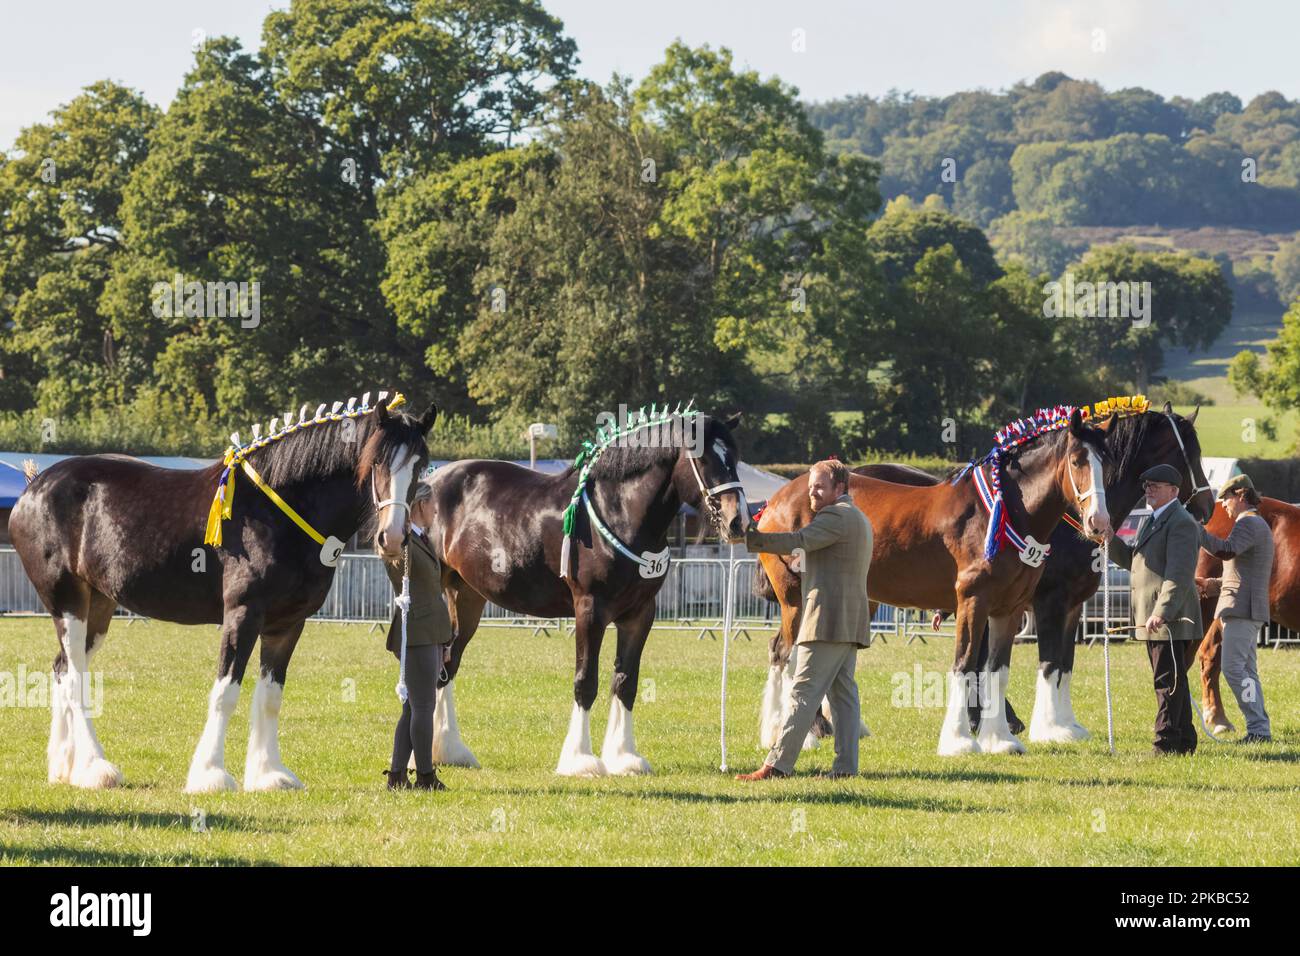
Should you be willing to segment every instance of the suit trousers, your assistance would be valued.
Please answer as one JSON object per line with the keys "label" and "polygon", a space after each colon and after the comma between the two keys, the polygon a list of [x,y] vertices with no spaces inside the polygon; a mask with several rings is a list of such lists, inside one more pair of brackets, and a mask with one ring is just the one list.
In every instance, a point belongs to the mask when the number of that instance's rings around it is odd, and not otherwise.
{"label": "suit trousers", "polygon": [[792,772],[804,740],[810,730],[823,698],[828,698],[832,711],[835,757],[831,772],[858,774],[860,706],[855,674],[858,645],[853,643],[815,641],[796,645],[797,661],[791,688],[791,706],[777,742],[765,761],[787,775]]}
{"label": "suit trousers", "polygon": [[1223,627],[1222,654],[1222,674],[1231,689],[1246,720],[1246,729],[1248,733],[1266,737],[1271,736],[1270,720],[1264,706],[1264,700],[1256,660],[1256,646],[1261,623],[1244,618],[1224,617],[1222,621]]}
{"label": "suit trousers", "polygon": [[1193,753],[1197,745],[1197,733],[1193,723],[1187,671],[1189,642],[1153,638],[1146,641],[1149,658],[1152,666],[1157,707],[1154,730],[1154,748],[1166,752]]}

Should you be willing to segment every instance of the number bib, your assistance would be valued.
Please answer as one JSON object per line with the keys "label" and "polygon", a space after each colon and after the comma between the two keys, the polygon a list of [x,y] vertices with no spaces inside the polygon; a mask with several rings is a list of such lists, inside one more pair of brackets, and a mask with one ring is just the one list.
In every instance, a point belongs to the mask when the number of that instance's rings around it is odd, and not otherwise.
{"label": "number bib", "polygon": [[1041,567],[1050,550],[1050,544],[1037,542],[1031,535],[1025,535],[1025,549],[1019,552],[1020,561],[1031,567],[1036,568]]}
{"label": "number bib", "polygon": [[669,566],[669,548],[657,553],[643,552],[641,556],[642,562],[639,566],[640,575],[644,578],[651,579],[662,577],[666,574]]}

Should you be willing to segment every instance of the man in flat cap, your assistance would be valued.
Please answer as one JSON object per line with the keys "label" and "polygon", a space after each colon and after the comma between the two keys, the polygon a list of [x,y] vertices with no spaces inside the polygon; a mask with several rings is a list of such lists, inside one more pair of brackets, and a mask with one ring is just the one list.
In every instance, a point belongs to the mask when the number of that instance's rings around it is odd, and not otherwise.
{"label": "man in flat cap", "polygon": [[1198,741],[1192,718],[1187,673],[1192,655],[1189,651],[1203,636],[1195,577],[1200,525],[1177,498],[1181,477],[1176,468],[1162,463],[1142,473],[1141,480],[1152,514],[1141,522],[1131,546],[1114,536],[1110,543],[1110,557],[1119,565],[1129,569],[1136,639],[1145,641],[1152,668],[1157,706],[1153,755],[1193,754]]}
{"label": "man in flat cap", "polygon": [[736,776],[738,780],[754,781],[791,776],[803,742],[825,697],[832,707],[835,757],[829,777],[846,777],[858,774],[860,709],[855,673],[857,651],[868,645],[871,616],[866,584],[873,547],[873,530],[867,517],[855,504],[849,493],[849,470],[838,459],[816,462],[809,474],[808,492],[812,520],[798,532],[759,532],[752,523],[746,533],[746,547],[752,553],[786,554],[803,551],[805,566],[801,575],[802,610],[798,637],[798,654],[791,692],[792,704],[777,741],[759,771]]}
{"label": "man in flat cap", "polygon": [[1246,720],[1246,734],[1239,743],[1267,742],[1271,740],[1271,729],[1256,663],[1256,647],[1259,629],[1270,620],[1269,584],[1274,556],[1274,542],[1270,527],[1258,512],[1260,499],[1249,476],[1241,473],[1225,483],[1218,496],[1234,525],[1227,539],[1220,539],[1198,526],[1200,546],[1224,562],[1215,615],[1222,623],[1222,671]]}

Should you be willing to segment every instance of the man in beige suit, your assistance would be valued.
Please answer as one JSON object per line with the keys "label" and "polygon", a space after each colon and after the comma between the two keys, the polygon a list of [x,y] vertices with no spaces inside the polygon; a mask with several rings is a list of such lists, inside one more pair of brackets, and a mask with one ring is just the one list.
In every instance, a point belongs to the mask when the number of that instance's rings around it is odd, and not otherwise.
{"label": "man in beige suit", "polygon": [[1131,547],[1116,536],[1110,540],[1110,557],[1120,566],[1131,569],[1130,582],[1136,640],[1145,641],[1152,668],[1157,705],[1153,754],[1193,754],[1197,744],[1186,672],[1192,657],[1188,650],[1203,637],[1195,573],[1198,551],[1198,522],[1177,499],[1181,476],[1173,466],[1162,464],[1145,471],[1140,477],[1152,515],[1141,522]]}
{"label": "man in beige suit", "polygon": [[751,553],[803,554],[801,623],[797,639],[799,653],[791,690],[792,704],[777,741],[760,770],[736,778],[748,781],[790,776],[823,697],[830,700],[836,754],[830,776],[857,775],[860,708],[855,673],[857,651],[868,644],[870,614],[866,585],[873,544],[871,524],[848,495],[849,471],[841,461],[821,461],[809,473],[809,498],[814,517],[801,531],[786,533],[763,533],[750,526],[746,533],[746,546]]}
{"label": "man in beige suit", "polygon": [[1269,586],[1274,555],[1274,543],[1270,527],[1257,510],[1260,499],[1249,476],[1240,474],[1226,482],[1219,494],[1228,516],[1234,519],[1234,525],[1227,539],[1220,539],[1200,527],[1198,540],[1204,549],[1225,562],[1215,614],[1222,622],[1222,671],[1246,720],[1247,733],[1240,743],[1258,743],[1271,741],[1271,729],[1256,663],[1256,646],[1260,628],[1270,620]]}

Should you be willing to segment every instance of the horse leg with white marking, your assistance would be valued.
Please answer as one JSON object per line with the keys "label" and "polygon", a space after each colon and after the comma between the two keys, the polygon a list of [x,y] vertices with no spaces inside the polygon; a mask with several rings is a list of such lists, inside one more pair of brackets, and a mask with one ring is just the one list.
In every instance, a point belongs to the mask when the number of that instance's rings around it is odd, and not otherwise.
{"label": "horse leg with white marking", "polygon": [[1058,600],[1036,600],[1035,605],[1040,663],[1037,674],[1035,702],[1028,736],[1031,742],[1068,743],[1089,739],[1090,733],[1075,720],[1070,693],[1074,653],[1074,637],[1082,607],[1067,608]]}
{"label": "horse leg with white marking", "polygon": [[979,698],[982,709],[978,745],[982,753],[1025,753],[1025,747],[1010,731],[1005,705],[1013,640],[1022,614],[1018,612],[1004,617],[990,617],[988,636],[990,643],[987,665],[982,674],[982,686]]}
{"label": "horse leg with white marking", "polygon": [[454,637],[451,649],[451,660],[446,664],[447,682],[438,688],[434,714],[433,758],[435,764],[479,769],[480,763],[462,738],[458,722],[454,692],[454,681],[467,646],[477,629],[486,600],[457,577],[457,581],[444,584]]}
{"label": "horse leg with white marking", "polygon": [[651,772],[650,763],[637,753],[634,739],[632,710],[638,690],[640,661],[649,632],[654,620],[655,604],[652,599],[633,615],[616,623],[617,637],[614,678],[611,687],[611,709],[602,751],[602,761],[611,775],[647,774]]}
{"label": "horse leg with white marking", "polygon": [[576,657],[574,688],[575,701],[568,730],[555,771],[560,776],[604,776],[607,770],[602,760],[595,755],[592,748],[590,730],[590,715],[597,693],[599,652],[607,622],[601,613],[596,612],[594,598],[584,594],[575,604],[575,635]]}
{"label": "horse leg with white marking", "polygon": [[191,793],[214,792],[239,789],[236,780],[225,769],[225,741],[230,718],[236,706],[246,666],[261,626],[261,617],[244,606],[233,606],[226,609],[218,668],[218,676],[210,692],[208,712],[203,732],[195,751],[187,777],[185,791]]}
{"label": "horse leg with white marking", "polygon": [[94,705],[94,690],[89,663],[102,644],[115,603],[92,591],[87,602],[88,614],[84,620],[74,613],[64,612],[56,625],[62,645],[65,669],[52,696],[51,705],[55,711],[51,726],[49,778],[51,782],[66,781],[75,786],[90,789],[104,789],[121,785],[124,779],[120,770],[108,761],[96,734],[90,712]]}
{"label": "horse leg with white marking", "polygon": [[948,699],[937,751],[939,755],[948,756],[980,752],[980,745],[972,732],[969,705],[977,699],[978,683],[978,661],[981,642],[985,639],[984,628],[987,621],[986,600],[979,594],[959,594],[954,665],[949,677]]}
{"label": "horse leg with white marking", "polygon": [[250,718],[250,728],[244,778],[244,790],[259,791],[303,788],[303,783],[282,763],[278,742],[278,722],[288,663],[306,622],[301,622],[282,635],[262,635],[260,657],[260,676],[254,690]]}

